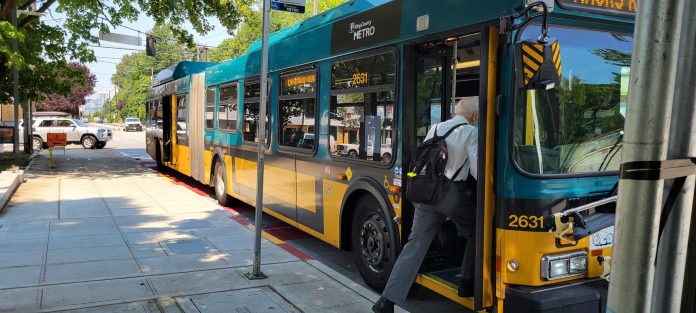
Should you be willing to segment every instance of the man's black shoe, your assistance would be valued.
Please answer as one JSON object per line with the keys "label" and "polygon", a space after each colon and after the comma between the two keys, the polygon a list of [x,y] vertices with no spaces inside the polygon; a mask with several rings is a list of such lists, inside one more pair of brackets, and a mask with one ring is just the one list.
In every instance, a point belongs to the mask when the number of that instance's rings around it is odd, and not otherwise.
{"label": "man's black shoe", "polygon": [[459,284],[458,291],[458,296],[460,297],[464,297],[466,298],[475,296],[474,295],[474,284],[473,280],[462,279]]}
{"label": "man's black shoe", "polygon": [[393,313],[394,311],[394,303],[391,301],[383,297],[380,297],[380,298],[375,304],[372,308],[373,313]]}

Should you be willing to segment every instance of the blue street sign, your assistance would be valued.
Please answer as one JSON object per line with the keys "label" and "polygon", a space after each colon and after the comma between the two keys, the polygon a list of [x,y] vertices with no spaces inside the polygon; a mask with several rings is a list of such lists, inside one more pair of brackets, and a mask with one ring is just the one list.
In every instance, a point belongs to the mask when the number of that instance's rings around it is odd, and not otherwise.
{"label": "blue street sign", "polygon": [[306,0],[271,0],[271,9],[281,11],[285,11],[295,13],[304,13],[305,11]]}

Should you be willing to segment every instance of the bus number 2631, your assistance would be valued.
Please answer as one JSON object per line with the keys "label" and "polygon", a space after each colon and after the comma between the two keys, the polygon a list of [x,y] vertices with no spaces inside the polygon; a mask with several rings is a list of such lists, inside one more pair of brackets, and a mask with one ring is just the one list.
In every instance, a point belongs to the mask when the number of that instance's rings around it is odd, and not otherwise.
{"label": "bus number 2631", "polygon": [[515,215],[514,214],[508,216],[509,222],[508,226],[512,228],[521,228],[540,229],[544,229],[544,216],[537,216]]}

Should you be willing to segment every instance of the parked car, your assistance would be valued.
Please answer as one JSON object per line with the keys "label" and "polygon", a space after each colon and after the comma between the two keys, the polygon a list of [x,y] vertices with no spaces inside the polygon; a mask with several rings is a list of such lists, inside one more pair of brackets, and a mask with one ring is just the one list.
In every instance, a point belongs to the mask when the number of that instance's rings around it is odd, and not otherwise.
{"label": "parked car", "polygon": [[[353,143],[351,144],[346,143],[342,144],[336,144],[337,150],[337,154],[346,157],[357,158],[359,154],[360,144],[358,143]],[[392,159],[392,150],[391,145],[387,144],[382,144],[380,149],[381,155],[381,161],[385,163],[390,163]],[[371,142],[368,142],[368,146],[371,145]]]}
{"label": "parked car", "polygon": [[66,133],[67,144],[80,144],[86,149],[100,149],[104,148],[109,140],[113,139],[112,131],[104,128],[89,126],[79,119],[55,118],[48,118],[46,119],[38,119],[34,122],[33,146],[34,150],[38,150],[46,146],[47,138],[47,133]]}
{"label": "parked car", "polygon": [[125,120],[123,126],[122,124],[122,129],[127,132],[133,130],[138,131],[142,131],[142,124],[138,117],[127,117]]}

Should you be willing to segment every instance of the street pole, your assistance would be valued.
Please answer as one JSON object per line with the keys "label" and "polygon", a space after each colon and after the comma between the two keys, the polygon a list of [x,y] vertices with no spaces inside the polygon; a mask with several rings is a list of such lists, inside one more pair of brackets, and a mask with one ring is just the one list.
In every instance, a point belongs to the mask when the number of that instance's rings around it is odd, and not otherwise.
{"label": "street pole", "polygon": [[313,11],[313,15],[317,15],[318,13],[318,6],[319,0],[314,0]]}
{"label": "street pole", "polygon": [[[682,48],[679,60],[680,68],[684,68],[684,72],[678,75],[677,84],[681,87],[677,94],[685,96],[685,99],[677,98],[679,102],[692,103],[696,103],[696,91],[693,87],[696,83],[695,79],[696,73],[696,47],[692,44],[688,43],[689,38],[696,36],[696,2],[692,1],[687,1],[684,6],[683,24],[681,40]],[[692,295],[696,294],[696,228],[691,228],[687,233],[687,237],[685,241],[687,246],[685,266],[685,271],[683,279],[681,301],[681,312],[696,312],[696,298]],[[690,216],[685,214],[684,219],[692,226],[696,221],[696,211],[692,208]],[[693,145],[690,156],[694,156]],[[692,135],[689,140],[693,143],[694,139]],[[693,135],[694,129],[693,123],[691,129]],[[687,69],[692,74],[686,73]],[[692,117],[696,114],[692,112]]]}
{"label": "street pole", "polygon": [[[682,6],[685,0],[666,0],[662,1],[643,1],[641,9],[637,12],[631,70],[631,82],[626,119],[626,127],[623,145],[622,163],[641,161],[657,161],[666,160],[674,92],[679,40],[679,33],[674,31],[681,28]],[[620,178],[616,214],[616,229],[612,263],[612,269],[607,307],[607,312],[650,312],[655,274],[655,263],[657,251],[659,223],[664,184],[664,180],[639,180]]]}
{"label": "street pole", "polygon": [[248,274],[249,279],[262,279],[267,277],[261,271],[261,245],[262,223],[264,168],[264,163],[266,135],[265,126],[266,128],[266,118],[268,90],[268,61],[269,49],[268,45],[270,9],[270,0],[264,0],[263,7],[263,27],[260,84],[260,99],[258,121],[258,136],[259,140],[258,144],[257,163],[257,189],[255,206],[255,232],[254,253],[253,270],[250,276]]}
{"label": "street pole", "polygon": [[[21,152],[19,148],[19,124],[19,76],[17,67],[16,62],[13,62],[13,101],[14,113],[13,120],[14,118],[13,137],[13,150],[16,155],[20,154]],[[15,29],[17,28],[17,2],[13,1],[12,13],[11,20],[12,24]],[[13,53],[18,53],[18,41],[16,37],[12,39],[12,47]]]}
{"label": "street pole", "polygon": [[[685,270],[687,263],[687,252],[694,193],[695,176],[688,176],[675,202],[671,213],[668,218],[658,245],[655,280],[653,287],[652,312],[680,312],[681,306]],[[692,88],[696,85],[696,46],[692,42],[696,32],[696,4],[692,1],[685,1],[681,8],[676,8],[683,14],[681,27],[676,29],[680,32],[674,96],[668,153],[667,159],[685,159],[696,155],[696,89]]]}
{"label": "street pole", "polygon": [[23,129],[24,143],[24,152],[28,154],[28,153],[32,153],[32,142],[30,133],[32,128],[31,120],[30,116],[31,108],[31,104],[29,99],[25,103],[23,111],[23,116],[24,120],[23,125],[24,125]]}

